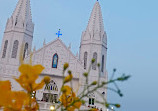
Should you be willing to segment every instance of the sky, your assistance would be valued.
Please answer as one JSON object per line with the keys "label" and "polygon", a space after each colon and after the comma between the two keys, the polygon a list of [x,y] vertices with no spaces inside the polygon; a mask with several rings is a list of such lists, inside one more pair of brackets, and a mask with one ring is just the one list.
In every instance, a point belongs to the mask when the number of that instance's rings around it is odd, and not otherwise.
{"label": "sky", "polygon": [[[114,109],[117,111],[157,111],[158,107],[157,103],[158,103],[158,49],[158,6],[157,8],[158,1],[156,0],[99,0],[102,9],[102,13],[103,17],[105,30],[107,34],[108,39],[107,70],[110,78],[113,68],[117,68],[117,72],[115,77],[120,76],[122,73],[129,74],[132,76],[128,81],[124,82],[118,84],[124,95],[121,99],[118,95],[112,92],[108,91],[108,101],[121,104],[121,109]],[[31,0],[31,4],[33,20],[35,27],[34,35],[33,46],[36,46],[36,49],[42,47],[44,38],[47,44],[58,37],[55,34],[60,27],[62,35],[61,40],[68,46],[71,42],[71,50],[75,55],[79,50],[80,41],[81,37],[81,34],[86,28],[93,6],[96,1],[94,0]],[[18,0],[0,0],[0,46],[7,19],[11,16]]]}

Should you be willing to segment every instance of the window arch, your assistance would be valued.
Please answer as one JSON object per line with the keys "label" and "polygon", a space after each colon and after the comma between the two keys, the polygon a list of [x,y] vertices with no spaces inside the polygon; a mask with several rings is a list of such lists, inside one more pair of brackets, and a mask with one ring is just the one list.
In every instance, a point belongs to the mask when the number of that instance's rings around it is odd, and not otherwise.
{"label": "window arch", "polygon": [[88,53],[86,52],[84,52],[84,69],[88,68],[87,67],[87,59]]}
{"label": "window arch", "polygon": [[13,45],[12,54],[12,58],[16,58],[17,54],[19,41],[17,40],[15,40]]}
{"label": "window arch", "polygon": [[58,62],[58,57],[57,53],[53,55],[52,66],[52,68],[57,68]]}
{"label": "window arch", "polygon": [[28,43],[25,43],[24,51],[23,56],[23,60],[28,54]]}
{"label": "window arch", "polygon": [[53,103],[57,103],[58,101],[58,96],[57,91],[58,93],[58,88],[56,84],[52,79],[49,84],[45,86],[45,87],[42,100],[41,101],[49,102]]}
{"label": "window arch", "polygon": [[5,58],[7,49],[8,44],[8,40],[6,40],[4,45],[2,58]]}
{"label": "window arch", "polygon": [[48,85],[47,84],[44,90],[53,91],[58,91],[58,88],[56,84],[52,79]]}
{"label": "window arch", "polygon": [[93,59],[95,59],[95,61],[92,65],[92,69],[95,70],[96,70],[97,62],[97,53],[95,51],[93,54]]}
{"label": "window arch", "polygon": [[94,105],[95,103],[95,94],[93,93],[91,93],[88,95],[89,99],[89,105]]}
{"label": "window arch", "polygon": [[102,64],[101,71],[104,72],[104,55],[102,55]]}

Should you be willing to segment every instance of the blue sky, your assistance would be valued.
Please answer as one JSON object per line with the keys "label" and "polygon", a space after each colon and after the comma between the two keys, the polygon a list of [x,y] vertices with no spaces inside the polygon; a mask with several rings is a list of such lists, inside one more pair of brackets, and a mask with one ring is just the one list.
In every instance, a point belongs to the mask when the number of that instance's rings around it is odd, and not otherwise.
{"label": "blue sky", "polygon": [[[158,108],[157,102],[158,103],[158,63],[158,12],[157,14],[158,6],[157,8],[158,0],[133,0],[129,1],[125,0],[120,0],[116,1],[112,0],[99,0],[100,4],[102,8],[102,14],[103,16],[105,29],[107,33],[108,39],[108,46],[107,69],[110,77],[113,68],[118,68],[116,76],[123,74],[121,73],[131,74],[132,78],[128,81],[120,84],[119,85],[125,95],[121,98],[113,92],[108,92],[108,99],[112,102],[121,103],[122,107],[115,111],[156,111]],[[72,46],[72,52],[75,53],[80,50],[79,49],[80,40],[82,31],[86,28],[91,11],[96,0],[35,0],[31,0],[32,13],[33,17],[33,21],[35,24],[35,28],[33,46],[35,45],[37,49],[41,47],[45,38],[47,43],[58,37],[55,34],[58,30],[60,28],[63,35],[61,38],[63,42],[68,46],[70,42]],[[0,0],[0,40],[2,40],[4,30],[7,18],[10,17],[16,5],[17,0]]]}

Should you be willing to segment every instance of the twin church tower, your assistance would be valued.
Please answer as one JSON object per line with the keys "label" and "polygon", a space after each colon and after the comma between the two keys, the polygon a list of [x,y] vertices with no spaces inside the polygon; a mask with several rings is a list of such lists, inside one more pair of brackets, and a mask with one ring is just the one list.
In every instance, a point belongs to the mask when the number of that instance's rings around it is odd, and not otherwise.
{"label": "twin church tower", "polygon": [[[34,56],[38,56],[34,61],[40,61],[34,63],[39,63],[43,65],[42,63],[47,64],[49,65],[43,66],[47,69],[42,73],[45,74],[49,74],[53,76],[54,80],[55,78],[53,75],[54,75],[58,74],[58,78],[56,79],[60,79],[60,77],[58,73],[60,72],[60,68],[63,64],[61,63],[68,62],[73,60],[73,62],[70,62],[70,67],[74,62],[76,67],[81,67],[79,72],[76,68],[72,69],[73,72],[79,73],[79,76],[73,81],[79,81],[82,85],[82,81],[80,77],[81,76],[83,72],[87,71],[93,57],[96,60],[94,64],[93,63],[92,68],[90,72],[90,81],[94,81],[100,76],[102,81],[106,81],[107,79],[106,65],[107,47],[107,38],[103,23],[102,14],[100,5],[98,1],[97,0],[93,8],[86,30],[82,33],[80,46],[79,53],[79,58],[72,54],[72,53],[69,49],[64,47],[66,45],[59,39],[55,40],[48,44],[47,44],[42,48],[36,52],[35,52]],[[30,0],[19,0],[17,5],[13,13],[9,19],[7,21],[1,46],[0,57],[0,77],[4,80],[8,79],[12,81],[13,87],[14,89],[19,90],[15,88],[14,88],[16,84],[14,82],[11,78],[14,76],[18,76],[19,75],[18,68],[20,64],[20,57],[22,53],[22,59],[26,59],[29,55],[31,51],[32,47],[33,36],[34,28],[34,24],[32,21],[31,9],[30,4]],[[53,63],[48,61],[49,56],[49,54],[47,58],[45,58],[46,56],[40,56],[40,51],[42,50],[44,50],[43,51],[42,55],[47,52],[51,52],[52,54],[50,56],[50,61],[52,61],[53,53],[58,54],[57,58],[55,59],[59,59],[57,63],[55,68],[51,67]],[[101,73],[99,76],[98,73],[97,63],[101,63],[100,71],[101,69]],[[63,46],[62,50],[70,54],[66,55],[61,54],[60,49]],[[48,51],[44,51],[48,49],[46,48],[52,46],[50,45],[55,46],[52,50]],[[57,86],[60,88],[60,82],[62,81],[55,80],[53,81],[56,81]],[[98,96],[94,94],[89,98],[95,98]],[[102,93],[106,93],[106,89],[101,89]],[[53,70],[55,72],[53,72],[49,70]],[[65,57],[67,58],[63,59],[61,59]],[[54,44],[58,43],[58,45]],[[51,51],[54,50],[55,48],[55,51]],[[50,66],[50,68],[46,68],[49,67]],[[41,63],[39,62],[42,61]]]}
{"label": "twin church tower", "polygon": [[[19,0],[19,1],[12,15],[7,21],[6,25],[2,42],[1,46],[0,59],[0,73],[4,75],[2,76],[8,76],[12,73],[17,73],[17,66],[21,65],[20,64],[20,53],[24,52],[23,53],[23,58],[25,58],[30,52],[32,48],[33,35],[34,29],[34,24],[32,21],[31,9],[30,4],[30,0]],[[21,48],[24,47],[23,49]],[[22,50],[24,51],[21,51]]]}

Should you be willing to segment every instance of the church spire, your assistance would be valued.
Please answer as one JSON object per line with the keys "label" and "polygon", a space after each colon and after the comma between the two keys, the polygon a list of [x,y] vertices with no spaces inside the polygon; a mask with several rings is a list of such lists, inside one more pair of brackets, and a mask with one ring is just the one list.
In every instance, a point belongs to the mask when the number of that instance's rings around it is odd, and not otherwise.
{"label": "church spire", "polygon": [[[6,69],[8,69],[12,66],[16,66],[20,65],[20,55],[23,55],[23,59],[24,58],[31,53],[32,45],[33,35],[34,29],[34,25],[32,21],[31,10],[30,4],[30,0],[19,0],[15,9],[12,15],[7,21],[5,31],[3,38],[1,50],[0,55],[5,54],[4,58],[1,58],[0,59],[0,61],[2,61],[1,59],[3,59],[5,62],[2,63]],[[7,47],[4,52],[3,49],[5,42]],[[23,53],[23,54],[21,53],[22,51]],[[11,72],[13,72],[12,70]]]}
{"label": "church spire", "polygon": [[19,0],[14,11],[12,15],[8,20],[6,26],[5,32],[11,31],[15,30],[13,31],[23,32],[24,30],[27,31],[28,34],[32,36],[33,34],[34,29],[34,25],[32,21],[31,8],[30,4],[30,0]]}
{"label": "church spire", "polygon": [[17,20],[20,19],[21,19],[26,22],[32,21],[31,9],[30,4],[30,0],[19,0],[15,9],[12,15],[13,18]]}
{"label": "church spire", "polygon": [[99,3],[98,0],[97,0],[93,8],[89,21],[86,31],[95,33],[98,32],[104,32],[104,26],[102,16],[101,8]]}

